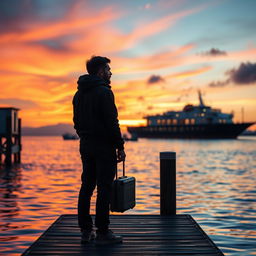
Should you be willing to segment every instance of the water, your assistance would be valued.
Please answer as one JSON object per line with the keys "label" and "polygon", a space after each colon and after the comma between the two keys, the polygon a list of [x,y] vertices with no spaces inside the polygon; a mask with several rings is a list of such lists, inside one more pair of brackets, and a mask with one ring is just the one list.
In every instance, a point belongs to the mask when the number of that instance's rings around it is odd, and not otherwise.
{"label": "water", "polygon": [[[159,151],[175,151],[177,155],[177,214],[191,214],[217,245],[221,248],[225,255],[240,256],[256,255],[256,170],[256,137],[242,137],[237,140],[173,140],[141,139],[137,142],[127,142],[126,146],[127,158],[126,165],[127,174],[135,176],[137,180],[137,207],[126,214],[159,214]],[[78,141],[64,141],[59,137],[23,137],[22,164],[10,170],[0,170],[0,222],[1,234],[0,239],[1,255],[20,255],[60,214],[76,214],[77,197],[80,185],[81,164],[78,152]],[[94,196],[92,211],[94,213],[95,201]]]}

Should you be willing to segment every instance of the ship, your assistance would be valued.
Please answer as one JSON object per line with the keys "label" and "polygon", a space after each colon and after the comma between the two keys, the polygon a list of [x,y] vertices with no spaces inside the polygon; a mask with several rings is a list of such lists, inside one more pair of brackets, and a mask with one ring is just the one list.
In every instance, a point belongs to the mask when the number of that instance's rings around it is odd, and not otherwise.
{"label": "ship", "polygon": [[249,127],[256,122],[249,122],[233,123],[233,113],[222,113],[220,109],[215,109],[209,106],[205,105],[200,91],[198,91],[199,101],[199,105],[195,105],[189,104],[185,105],[182,111],[169,111],[162,114],[155,115],[151,115],[144,117],[147,122],[147,126],[127,127],[128,132],[133,136],[144,138],[185,138],[208,139],[220,139],[225,138],[229,139],[236,138]]}

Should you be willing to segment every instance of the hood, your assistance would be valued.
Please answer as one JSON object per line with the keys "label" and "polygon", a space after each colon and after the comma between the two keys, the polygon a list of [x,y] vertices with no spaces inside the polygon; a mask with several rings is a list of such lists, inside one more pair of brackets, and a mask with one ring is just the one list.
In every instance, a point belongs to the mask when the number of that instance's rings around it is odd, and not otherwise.
{"label": "hood", "polygon": [[77,87],[79,91],[85,92],[89,91],[94,88],[100,86],[106,86],[110,88],[109,84],[107,82],[100,78],[100,77],[87,74],[79,77],[78,82],[77,80],[78,87]]}

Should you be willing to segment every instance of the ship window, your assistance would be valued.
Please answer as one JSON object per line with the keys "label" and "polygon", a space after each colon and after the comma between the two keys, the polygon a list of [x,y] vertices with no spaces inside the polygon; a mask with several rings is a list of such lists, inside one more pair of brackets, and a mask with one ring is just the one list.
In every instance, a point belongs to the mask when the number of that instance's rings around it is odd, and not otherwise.
{"label": "ship window", "polygon": [[189,123],[189,119],[185,119],[185,124],[188,125]]}
{"label": "ship window", "polygon": [[168,119],[167,122],[168,125],[172,124],[171,123],[171,119]]}
{"label": "ship window", "polygon": [[201,117],[204,117],[206,115],[203,113],[201,113]]}
{"label": "ship window", "polygon": [[161,124],[161,120],[159,118],[157,121],[157,124]]}
{"label": "ship window", "polygon": [[223,123],[226,123],[226,120],[223,120]]}
{"label": "ship window", "polygon": [[179,117],[179,114],[176,114],[176,117]]}
{"label": "ship window", "polygon": [[148,125],[152,125],[152,121],[150,120],[148,120]]}
{"label": "ship window", "polygon": [[204,107],[203,112],[206,112],[206,109]]}
{"label": "ship window", "polygon": [[195,119],[190,119],[190,124],[195,124]]}
{"label": "ship window", "polygon": [[177,120],[175,119],[173,119],[173,124],[177,125],[175,124],[177,124]]}
{"label": "ship window", "polygon": [[164,119],[162,119],[162,124],[163,126],[166,122],[166,120]]}

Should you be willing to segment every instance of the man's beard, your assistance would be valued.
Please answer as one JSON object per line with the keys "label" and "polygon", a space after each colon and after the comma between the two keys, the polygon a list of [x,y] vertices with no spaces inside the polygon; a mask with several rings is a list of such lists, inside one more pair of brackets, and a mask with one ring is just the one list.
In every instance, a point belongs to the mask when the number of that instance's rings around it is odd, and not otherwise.
{"label": "man's beard", "polygon": [[109,84],[111,84],[111,82],[110,78],[106,75],[104,75],[103,79],[105,79],[103,80]]}

